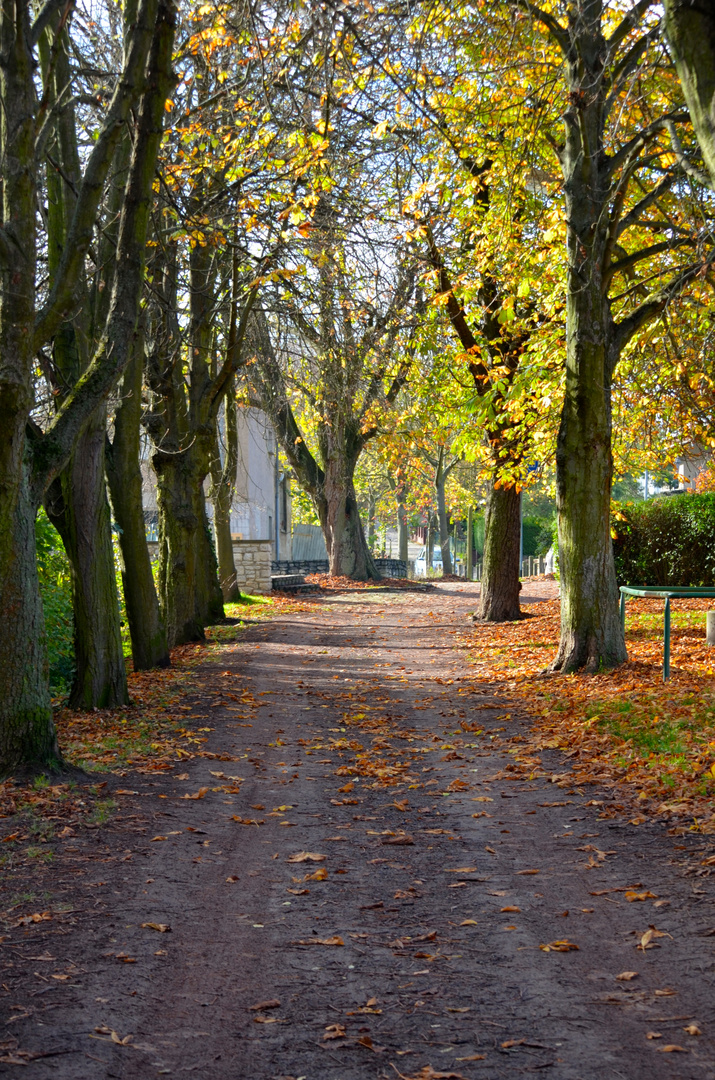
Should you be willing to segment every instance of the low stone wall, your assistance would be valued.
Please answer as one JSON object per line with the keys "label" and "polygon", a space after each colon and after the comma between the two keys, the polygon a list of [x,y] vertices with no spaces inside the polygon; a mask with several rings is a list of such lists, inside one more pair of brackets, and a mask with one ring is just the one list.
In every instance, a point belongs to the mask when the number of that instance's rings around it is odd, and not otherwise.
{"label": "low stone wall", "polygon": [[[233,540],[234,561],[236,568],[238,585],[242,592],[250,594],[269,594],[272,588],[271,577],[271,558],[273,546],[271,540]],[[158,541],[147,541],[150,553],[155,558],[158,554]]]}
{"label": "low stone wall", "polygon": [[242,540],[233,542],[234,560],[236,568],[238,585],[242,592],[250,594],[269,594],[272,588],[271,575],[271,568],[272,542],[268,540]]}

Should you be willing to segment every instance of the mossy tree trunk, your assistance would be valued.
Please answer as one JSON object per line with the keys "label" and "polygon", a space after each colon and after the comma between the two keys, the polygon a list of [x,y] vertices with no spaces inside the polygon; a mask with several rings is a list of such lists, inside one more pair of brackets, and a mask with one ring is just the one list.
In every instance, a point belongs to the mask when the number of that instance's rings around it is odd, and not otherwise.
{"label": "mossy tree trunk", "polygon": [[[479,618],[491,622],[511,621],[521,618],[519,597],[520,591],[521,502],[520,494],[515,485],[503,485],[492,482],[489,493],[485,516],[485,537],[480,591]],[[468,537],[468,544],[473,544],[473,537]]]}
{"label": "mossy tree trunk", "polygon": [[[120,625],[119,600],[116,587],[113,546],[104,474],[106,403],[99,405],[78,440],[70,460],[46,500],[46,511],[60,533],[71,568],[74,633],[75,674],[69,700],[72,708],[115,707],[129,702]],[[51,286],[59,273],[81,183],[81,168],[75,112],[71,101],[58,111],[48,147],[47,174],[48,267]],[[88,368],[90,348],[90,299],[83,274],[78,287],[79,311],[59,328],[52,345],[54,376],[58,385],[55,401],[58,408]],[[48,35],[44,35],[40,44],[45,91],[55,105],[71,82],[68,33],[59,32],[59,46],[51,57]],[[100,324],[105,325],[114,260],[107,259],[102,268],[102,296],[106,298]],[[120,175],[123,189],[129,164],[130,146],[126,138]],[[114,204],[116,217],[121,212],[121,191]],[[52,23],[59,24],[59,11]]]}
{"label": "mossy tree trunk", "polygon": [[139,333],[121,385],[121,400],[115,416],[113,440],[106,447],[106,469],[115,521],[118,527],[124,600],[131,639],[133,667],[135,671],[169,666],[170,660],[166,630],[158,599],[146,537],[142,492],[143,484],[140,462],[141,418],[141,403],[143,376],[143,334]]}

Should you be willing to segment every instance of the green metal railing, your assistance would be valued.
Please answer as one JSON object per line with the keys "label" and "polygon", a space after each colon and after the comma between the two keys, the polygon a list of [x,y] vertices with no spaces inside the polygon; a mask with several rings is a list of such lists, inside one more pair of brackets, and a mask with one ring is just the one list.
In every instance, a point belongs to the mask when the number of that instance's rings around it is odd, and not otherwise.
{"label": "green metal railing", "polygon": [[664,630],[663,653],[663,681],[665,682],[670,676],[671,613],[670,603],[672,599],[699,598],[715,598],[715,588],[703,587],[620,586],[620,612],[622,628],[625,636],[626,596],[658,598],[664,599]]}

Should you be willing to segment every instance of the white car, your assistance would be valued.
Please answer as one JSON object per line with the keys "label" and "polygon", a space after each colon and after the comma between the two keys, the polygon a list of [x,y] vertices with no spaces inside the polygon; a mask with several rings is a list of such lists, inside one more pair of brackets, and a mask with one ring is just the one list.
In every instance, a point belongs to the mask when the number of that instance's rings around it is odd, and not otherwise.
{"label": "white car", "polygon": [[[427,559],[426,547],[423,547],[418,554],[414,564],[414,572],[416,577],[427,577],[426,566],[426,557]],[[440,547],[435,545],[432,555],[432,571],[441,575],[443,571],[442,554]]]}

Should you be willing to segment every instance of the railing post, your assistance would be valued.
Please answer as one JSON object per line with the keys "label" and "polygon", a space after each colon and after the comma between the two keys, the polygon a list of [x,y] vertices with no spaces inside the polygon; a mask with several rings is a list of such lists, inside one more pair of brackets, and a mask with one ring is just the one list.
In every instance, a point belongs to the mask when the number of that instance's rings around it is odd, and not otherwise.
{"label": "railing post", "polygon": [[625,609],[626,601],[626,594],[623,592],[621,592],[620,597],[620,614],[622,631],[625,638],[625,629],[626,613]]}
{"label": "railing post", "polygon": [[670,678],[670,654],[671,622],[670,597],[666,597],[664,611],[664,644],[663,667],[663,682]]}

